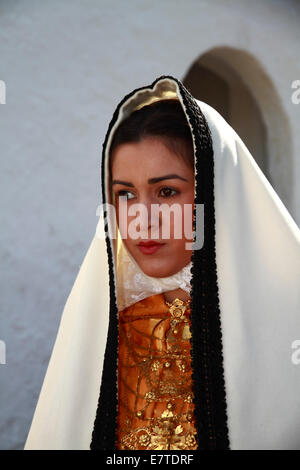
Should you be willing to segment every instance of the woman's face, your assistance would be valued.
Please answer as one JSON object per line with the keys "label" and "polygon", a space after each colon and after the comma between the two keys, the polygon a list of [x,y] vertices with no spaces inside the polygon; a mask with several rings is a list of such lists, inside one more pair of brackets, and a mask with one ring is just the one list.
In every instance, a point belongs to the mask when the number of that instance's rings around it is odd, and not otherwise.
{"label": "woman's face", "polygon": [[[148,137],[139,142],[122,144],[116,148],[112,166],[112,190],[115,195],[115,201],[117,221],[126,248],[146,275],[154,277],[166,277],[175,274],[191,261],[192,250],[186,248],[186,243],[192,245],[192,217],[194,205],[194,171],[184,160],[165,146],[162,140],[157,137]],[[160,204],[166,204],[164,215],[158,211],[156,216],[151,215],[151,209]],[[148,242],[152,240],[160,245],[154,247],[145,247],[139,246],[139,242]],[[133,204],[141,203],[144,210],[130,213],[134,209]],[[173,204],[179,205],[174,213],[170,209]],[[186,207],[186,217],[183,209],[186,204],[191,205]]]}

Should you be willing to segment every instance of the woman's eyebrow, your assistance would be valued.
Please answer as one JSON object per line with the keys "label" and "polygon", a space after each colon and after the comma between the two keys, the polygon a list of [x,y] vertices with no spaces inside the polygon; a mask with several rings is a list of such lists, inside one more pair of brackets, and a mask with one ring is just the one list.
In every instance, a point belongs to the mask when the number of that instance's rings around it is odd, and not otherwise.
{"label": "woman's eyebrow", "polygon": [[148,179],[148,183],[151,184],[153,184],[166,179],[178,179],[189,182],[188,181],[188,180],[176,174],[171,174],[163,176],[159,177],[156,177]]}
{"label": "woman's eyebrow", "polygon": [[[170,179],[179,179],[188,182],[188,180],[176,174],[169,174],[171,175],[166,175],[159,177],[155,177],[148,179],[148,184],[154,184],[163,180]],[[112,183],[112,185],[117,184],[126,185],[124,186],[134,187],[134,185],[132,183],[124,181],[118,180],[113,180]]]}

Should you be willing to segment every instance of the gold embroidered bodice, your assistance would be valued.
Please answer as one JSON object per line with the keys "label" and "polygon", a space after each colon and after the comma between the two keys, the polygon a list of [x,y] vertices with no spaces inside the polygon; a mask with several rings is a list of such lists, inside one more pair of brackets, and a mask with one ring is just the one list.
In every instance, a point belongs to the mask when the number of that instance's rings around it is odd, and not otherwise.
{"label": "gold embroidered bodice", "polygon": [[118,412],[117,447],[121,450],[193,450],[197,449],[192,386],[192,381],[190,331],[190,303],[176,299],[171,303],[166,302],[163,294],[157,294],[136,303],[119,312],[119,351],[118,374]]}

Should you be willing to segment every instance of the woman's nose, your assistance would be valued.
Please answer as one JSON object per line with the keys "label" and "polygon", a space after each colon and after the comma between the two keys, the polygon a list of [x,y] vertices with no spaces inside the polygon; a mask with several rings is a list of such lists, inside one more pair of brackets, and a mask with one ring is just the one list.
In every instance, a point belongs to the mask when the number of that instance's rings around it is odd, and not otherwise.
{"label": "woman's nose", "polygon": [[140,228],[141,232],[146,232],[150,229],[155,232],[159,228],[160,224],[160,214],[156,215],[157,209],[156,211],[154,207],[159,208],[159,202],[152,198],[145,198],[139,202],[143,205],[142,206],[140,213],[141,226]]}

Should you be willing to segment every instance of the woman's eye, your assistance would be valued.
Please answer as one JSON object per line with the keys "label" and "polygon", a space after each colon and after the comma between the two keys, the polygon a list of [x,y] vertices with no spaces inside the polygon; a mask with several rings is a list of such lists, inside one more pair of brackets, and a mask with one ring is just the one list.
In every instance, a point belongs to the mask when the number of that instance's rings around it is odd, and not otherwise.
{"label": "woman's eye", "polygon": [[178,191],[173,189],[169,187],[165,187],[161,189],[160,193],[162,196],[163,197],[171,197],[175,196],[178,192]]}
{"label": "woman's eye", "polygon": [[[159,192],[159,196],[166,198],[172,197],[179,193],[178,192],[178,191],[172,188],[168,187],[162,187]],[[126,200],[130,200],[134,198],[135,196],[131,191],[127,190],[121,190],[117,192],[117,197],[125,196],[126,198]]]}
{"label": "woman's eye", "polygon": [[126,190],[121,190],[119,191],[118,191],[117,195],[118,197],[122,196],[126,196],[127,201],[128,200],[132,198],[127,196],[129,195],[127,194],[131,194],[134,198],[134,196],[130,191]]}

